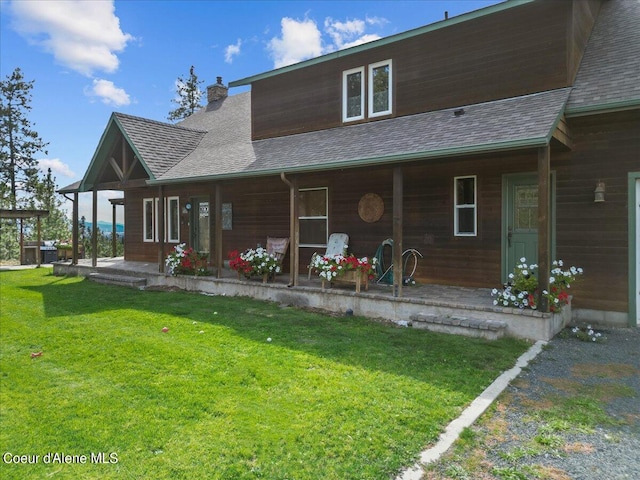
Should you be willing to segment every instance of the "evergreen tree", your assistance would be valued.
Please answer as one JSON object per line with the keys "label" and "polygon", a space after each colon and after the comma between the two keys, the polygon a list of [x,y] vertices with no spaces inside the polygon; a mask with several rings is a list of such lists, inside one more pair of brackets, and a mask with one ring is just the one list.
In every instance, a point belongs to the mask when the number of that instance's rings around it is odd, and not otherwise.
{"label": "evergreen tree", "polygon": [[47,145],[40,137],[33,127],[27,116],[31,109],[31,91],[33,87],[34,81],[25,81],[20,68],[16,68],[11,75],[6,77],[5,81],[0,82],[0,182],[5,183],[9,186],[8,191],[2,191],[3,195],[8,195],[10,208],[15,209],[20,202],[19,190],[28,195],[34,193],[39,180],[38,176],[37,161],[34,157],[37,152],[47,153],[45,149]]}
{"label": "evergreen tree", "polygon": [[204,93],[198,86],[204,82],[199,80],[194,71],[194,66],[191,66],[189,76],[186,80],[182,77],[178,77],[176,84],[177,99],[172,99],[172,102],[178,104],[177,108],[169,112],[168,121],[178,121],[188,117],[201,107],[200,101]]}

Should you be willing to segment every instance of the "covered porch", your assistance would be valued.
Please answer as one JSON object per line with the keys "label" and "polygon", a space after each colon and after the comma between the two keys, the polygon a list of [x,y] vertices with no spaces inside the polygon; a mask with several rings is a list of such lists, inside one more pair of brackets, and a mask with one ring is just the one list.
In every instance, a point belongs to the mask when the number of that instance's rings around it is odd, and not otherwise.
{"label": "covered porch", "polygon": [[218,276],[169,276],[159,271],[157,263],[126,261],[121,257],[80,260],[76,263],[58,262],[54,264],[54,274],[86,277],[99,282],[133,286],[149,290],[180,289],[215,296],[244,296],[295,307],[317,309],[336,315],[359,315],[405,327],[426,329],[439,332],[494,339],[505,335],[532,340],[549,340],[570,322],[571,316],[570,304],[559,314],[494,306],[489,288],[474,288],[429,284],[405,286],[402,298],[394,294],[394,286],[370,281],[368,290],[356,293],[354,286],[337,284],[323,290],[321,279],[315,276],[298,275],[298,285],[292,287],[289,275],[284,273],[265,283],[260,278],[240,279],[235,271],[223,267]]}

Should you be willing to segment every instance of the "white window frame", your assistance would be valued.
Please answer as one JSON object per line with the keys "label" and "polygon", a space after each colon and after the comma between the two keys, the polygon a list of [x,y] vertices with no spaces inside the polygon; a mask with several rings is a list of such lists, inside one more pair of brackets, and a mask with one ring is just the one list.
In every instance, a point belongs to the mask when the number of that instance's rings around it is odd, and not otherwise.
{"label": "white window frame", "polygon": [[[155,200],[154,222],[155,224],[154,228],[155,234],[154,241],[157,242],[159,241],[159,220],[158,222],[159,216],[159,198],[156,197],[154,200]],[[166,207],[165,210],[165,226],[166,224]],[[166,239],[166,234],[165,236],[165,241]]]}
{"label": "white window frame", "polygon": [[[477,175],[468,175],[464,176],[460,176],[454,177],[454,235],[462,237],[472,237],[477,236],[477,190],[478,188]],[[469,178],[473,179],[473,184],[474,188],[473,195],[473,204],[458,204],[458,180],[469,179]],[[473,209],[473,232],[460,232],[459,217],[459,212],[463,209]]]}
{"label": "white window frame", "polygon": [[[315,187],[311,188],[305,188],[299,189],[300,192],[307,191],[313,191],[324,190],[325,194],[325,216],[299,216],[297,220],[319,220],[324,219],[326,223],[325,228],[325,232],[328,236],[328,212],[329,208],[328,199],[328,187]],[[326,248],[328,239],[326,237],[324,244],[304,244],[302,243],[298,246],[303,247],[316,247],[314,248],[322,247]]]}
{"label": "white window frame", "polygon": [[[350,122],[364,119],[365,115],[365,85],[366,81],[365,76],[365,70],[363,66],[349,70],[343,72],[343,96],[342,107],[343,112],[342,114],[343,122]],[[348,99],[347,95],[348,89],[348,76],[355,73],[360,73],[361,77],[361,93],[360,91],[361,102],[360,106],[361,114],[357,116],[349,117],[347,116],[348,112]]]}
{"label": "white window frame", "polygon": [[[166,197],[167,208],[165,208],[166,221],[165,223],[167,227],[166,238],[169,243],[179,243],[180,237],[180,205],[179,196]],[[173,238],[171,237],[171,233],[173,229],[173,221],[171,213],[171,205],[173,201],[175,201],[176,209],[176,215],[175,219],[176,223],[175,228],[176,226],[177,237]]]}
{"label": "white window frame", "polygon": [[[151,243],[151,242],[155,242],[157,237],[156,233],[157,229],[156,220],[156,213],[154,213],[154,209],[152,207],[151,222],[151,232],[148,232],[147,225],[147,204],[150,203],[155,206],[155,212],[157,212],[157,206],[156,199],[152,198],[143,198],[143,241]],[[148,233],[151,233],[151,238],[148,238]]]}
{"label": "white window frame", "polygon": [[[392,84],[393,86],[393,74],[392,59],[387,60],[368,65],[368,117],[373,118],[380,116],[388,115],[392,113],[393,107],[392,101],[393,97]],[[388,65],[389,72],[388,75],[388,109],[384,111],[376,112],[373,111],[374,106],[373,69]]]}

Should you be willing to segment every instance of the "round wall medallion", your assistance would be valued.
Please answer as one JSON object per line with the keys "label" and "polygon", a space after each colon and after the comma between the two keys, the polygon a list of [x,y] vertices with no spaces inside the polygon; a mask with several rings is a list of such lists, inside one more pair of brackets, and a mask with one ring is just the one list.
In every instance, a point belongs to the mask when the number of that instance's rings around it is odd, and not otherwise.
{"label": "round wall medallion", "polygon": [[378,221],[382,216],[384,212],[384,203],[381,197],[374,193],[368,193],[361,197],[358,206],[358,212],[361,219],[366,222],[371,223]]}

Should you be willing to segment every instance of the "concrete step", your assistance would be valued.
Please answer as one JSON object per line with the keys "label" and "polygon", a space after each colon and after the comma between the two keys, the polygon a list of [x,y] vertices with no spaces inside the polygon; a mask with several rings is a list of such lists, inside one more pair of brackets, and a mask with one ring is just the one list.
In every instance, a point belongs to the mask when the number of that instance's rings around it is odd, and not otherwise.
{"label": "concrete step", "polygon": [[89,279],[98,283],[122,286],[139,289],[144,288],[148,281],[144,278],[121,275],[102,273],[90,273]]}
{"label": "concrete step", "polygon": [[500,338],[504,335],[507,328],[507,323],[495,320],[483,320],[470,318],[456,315],[446,316],[423,313],[411,315],[408,325],[414,328],[425,329],[436,332],[463,335],[488,339],[493,340]]}

